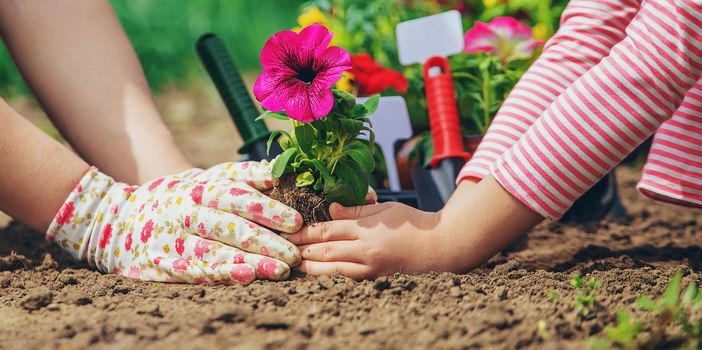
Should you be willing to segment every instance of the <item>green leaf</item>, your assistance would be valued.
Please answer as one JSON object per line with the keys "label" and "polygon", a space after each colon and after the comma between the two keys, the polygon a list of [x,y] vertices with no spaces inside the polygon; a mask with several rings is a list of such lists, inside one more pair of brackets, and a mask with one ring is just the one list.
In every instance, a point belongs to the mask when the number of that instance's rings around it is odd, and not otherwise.
{"label": "green leaf", "polygon": [[273,166],[272,171],[272,178],[276,179],[280,178],[285,172],[288,165],[294,159],[298,152],[298,148],[291,148],[284,151],[276,160]]}
{"label": "green leaf", "polygon": [[310,157],[314,156],[313,155],[312,148],[316,140],[315,132],[312,126],[308,124],[302,124],[295,126],[294,131],[295,135],[298,145],[303,153]]}
{"label": "green leaf", "polygon": [[680,271],[677,271],[674,276],[671,280],[665,293],[663,300],[663,305],[670,308],[676,306],[680,293],[680,285],[681,275]]}
{"label": "green leaf", "polygon": [[360,141],[354,141],[353,143],[346,145],[342,150],[366,171],[369,173],[373,171],[375,167],[375,162],[371,153],[368,146]]}
{"label": "green leaf", "polygon": [[331,89],[338,103],[338,105],[344,113],[352,109],[355,104],[356,104],[356,100],[355,96],[349,93],[335,89]]}
{"label": "green leaf", "polygon": [[353,108],[353,116],[357,118],[361,118],[365,117],[369,114],[367,108],[362,104],[356,104]]}
{"label": "green leaf", "polygon": [[657,308],[657,304],[656,303],[652,298],[648,297],[640,297],[636,299],[636,303],[639,308],[649,311],[655,310]]}
{"label": "green leaf", "polygon": [[352,137],[354,137],[359,134],[359,132],[365,128],[365,124],[362,122],[357,120],[351,119],[340,119],[339,121],[341,125],[342,130]]}
{"label": "green leaf", "polygon": [[350,203],[354,202],[354,198],[353,191],[350,185],[344,182],[333,178],[328,178],[330,179],[324,182],[323,191],[326,195],[326,200],[331,203],[336,202],[343,204],[344,203]]}
{"label": "green leaf", "polygon": [[365,199],[368,189],[368,177],[366,173],[356,162],[345,159],[341,159],[337,164],[333,175],[335,176],[344,183],[348,185],[352,195],[352,199],[343,202],[339,201],[340,204],[347,206],[363,205],[365,203]]}
{"label": "green leaf", "polygon": [[266,154],[270,154],[270,149],[273,142],[280,133],[281,135],[281,131],[273,131],[269,136],[269,137],[266,144]]}
{"label": "green leaf", "polygon": [[683,293],[682,300],[682,304],[685,305],[689,305],[695,298],[697,294],[697,287],[695,282],[692,282],[689,286],[684,294]]}
{"label": "green leaf", "polygon": [[255,119],[255,121],[259,121],[265,119],[290,120],[289,119],[289,117],[282,113],[273,112],[269,111],[265,112]]}
{"label": "green leaf", "polygon": [[373,114],[377,110],[379,103],[380,99],[380,95],[376,94],[368,98],[363,104],[367,111],[367,115],[369,115]]}
{"label": "green leaf", "polygon": [[315,182],[315,179],[313,175],[310,171],[305,171],[305,172],[298,174],[296,178],[296,187],[305,187],[311,185]]}

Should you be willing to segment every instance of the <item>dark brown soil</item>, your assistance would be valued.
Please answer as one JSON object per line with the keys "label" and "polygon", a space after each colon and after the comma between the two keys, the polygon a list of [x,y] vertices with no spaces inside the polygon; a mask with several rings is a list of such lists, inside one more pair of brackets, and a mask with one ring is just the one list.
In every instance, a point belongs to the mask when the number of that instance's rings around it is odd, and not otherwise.
{"label": "dark brown soil", "polygon": [[302,216],[305,224],[310,224],[319,222],[330,221],[331,217],[329,213],[329,203],[326,202],[324,194],[316,191],[308,187],[297,187],[295,183],[295,175],[285,175],[280,180],[277,186],[270,192],[269,196],[297,210]]}
{"label": "dark brown soil", "polygon": [[[97,272],[71,259],[57,248],[46,243],[41,236],[16,223],[0,231],[0,349],[81,349],[90,346],[96,348],[153,349],[200,348],[367,349],[407,348],[586,349],[588,337],[601,336],[605,327],[614,323],[617,310],[628,309],[644,324],[644,338],[652,333],[653,316],[636,309],[633,301],[640,295],[661,296],[675,270],[683,270],[683,286],[702,279],[702,226],[700,211],[652,202],[633,190],[637,173],[629,169],[620,169],[619,176],[625,204],[633,217],[628,223],[605,222],[587,228],[558,224],[544,224],[475,271],[468,274],[433,273],[416,276],[399,275],[374,281],[356,282],[340,276],[321,278],[297,275],[284,282],[256,282],[249,286],[201,286],[146,283]],[[603,283],[597,298],[599,310],[594,320],[582,320],[572,312],[575,293],[569,282],[574,273],[595,277]],[[666,329],[666,341],[659,348],[675,344],[677,334],[674,329]]]}

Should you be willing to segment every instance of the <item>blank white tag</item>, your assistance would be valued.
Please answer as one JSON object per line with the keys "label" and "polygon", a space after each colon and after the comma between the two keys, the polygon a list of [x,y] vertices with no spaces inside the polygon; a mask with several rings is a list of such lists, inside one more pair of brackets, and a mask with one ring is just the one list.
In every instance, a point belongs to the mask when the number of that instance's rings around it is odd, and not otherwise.
{"label": "blank white tag", "polygon": [[396,36],[398,45],[399,57],[401,65],[408,65],[418,63],[422,64],[431,57],[436,56],[446,57],[463,51],[464,45],[464,37],[461,16],[458,11],[453,10],[447,12],[403,22],[399,23],[396,28]]}
{"label": "blank white tag", "polygon": [[[381,98],[377,109],[375,113],[369,116],[372,123],[372,128],[376,136],[376,142],[380,147],[386,161],[390,186],[391,191],[400,191],[400,182],[394,152],[394,145],[397,140],[404,139],[409,139],[413,133],[408,111],[404,98],[400,96],[387,96]],[[358,98],[358,103],[363,103],[368,98]]]}

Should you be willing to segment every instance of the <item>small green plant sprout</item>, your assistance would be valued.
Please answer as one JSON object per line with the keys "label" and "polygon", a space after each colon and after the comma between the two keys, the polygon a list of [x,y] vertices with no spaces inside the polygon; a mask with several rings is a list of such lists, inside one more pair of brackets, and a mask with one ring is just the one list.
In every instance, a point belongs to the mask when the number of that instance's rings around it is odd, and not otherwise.
{"label": "small green plant sprout", "polygon": [[546,295],[549,301],[550,301],[553,303],[555,303],[559,298],[559,294],[551,290],[547,291]]}
{"label": "small green plant sprout", "polygon": [[679,327],[686,336],[686,347],[694,349],[702,349],[702,289],[698,289],[696,283],[692,282],[685,291],[681,294],[681,274],[679,270],[671,280],[664,295],[657,301],[649,297],[641,297],[637,299],[636,303],[641,309],[654,312],[658,315],[656,326],[662,329],[670,325],[675,325]]}
{"label": "small green plant sprout", "polygon": [[[273,178],[277,179],[289,174],[294,175],[297,187],[309,187],[324,193],[328,202],[337,202],[346,206],[363,205],[368,190],[370,173],[375,169],[375,162],[371,152],[374,142],[374,136],[368,116],[375,112],[379,103],[379,96],[375,95],[362,104],[357,104],[354,96],[345,92],[333,89],[334,105],[329,114],[321,119],[308,122],[302,122],[291,119],[283,112],[266,112],[256,119],[272,118],[291,121],[293,129],[290,133],[283,131],[274,131],[268,142],[268,150],[277,136],[282,135],[280,142],[283,152],[276,161],[272,170]],[[365,132],[368,140],[361,137]]]}
{"label": "small green plant sprout", "polygon": [[589,340],[589,344],[592,348],[599,349],[610,349],[616,346],[626,349],[636,349],[638,348],[636,340],[642,329],[642,324],[632,319],[628,312],[624,310],[620,310],[617,314],[617,325],[614,327],[607,327],[604,331],[606,338],[593,338]]}
{"label": "small green plant sprout", "polygon": [[586,282],[582,276],[576,275],[571,281],[571,286],[576,289],[576,298],[574,302],[575,306],[575,313],[584,319],[591,319],[595,317],[597,312],[596,309],[596,297],[597,291],[600,285],[599,281],[592,277]]}

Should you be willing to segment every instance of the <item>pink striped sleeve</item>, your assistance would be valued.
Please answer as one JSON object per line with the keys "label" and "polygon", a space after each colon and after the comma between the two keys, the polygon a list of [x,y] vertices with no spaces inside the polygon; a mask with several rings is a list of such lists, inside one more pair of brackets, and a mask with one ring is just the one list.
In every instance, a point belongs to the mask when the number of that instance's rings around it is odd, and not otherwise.
{"label": "pink striped sleeve", "polygon": [[625,38],[625,29],[639,10],[640,0],[572,0],[564,12],[561,21],[561,27],[554,37],[549,40],[541,56],[530,68],[515,87],[496,116],[479,147],[471,159],[464,167],[458,177],[459,182],[466,177],[482,178],[487,175],[489,167],[520,138],[533,123],[562,92],[583,74],[596,65],[610,52],[611,48]]}
{"label": "pink striped sleeve", "polygon": [[609,55],[565,90],[515,145],[492,166],[491,173],[511,194],[538,213],[550,219],[558,219],[576,199],[624,158],[627,154],[648,137],[677,109],[686,93],[697,81],[702,71],[702,3],[698,0],[647,0],[626,31],[628,36],[613,48]]}

